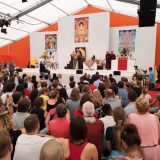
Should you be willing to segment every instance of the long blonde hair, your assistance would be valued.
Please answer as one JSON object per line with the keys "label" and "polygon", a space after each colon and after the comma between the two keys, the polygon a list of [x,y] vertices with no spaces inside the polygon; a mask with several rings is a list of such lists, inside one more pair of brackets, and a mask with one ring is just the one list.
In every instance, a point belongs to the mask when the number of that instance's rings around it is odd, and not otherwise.
{"label": "long blonde hair", "polygon": [[95,106],[95,108],[97,108],[102,105],[102,99],[103,101],[101,93],[97,90],[96,89],[93,93],[93,95],[92,99]]}
{"label": "long blonde hair", "polygon": [[10,132],[11,131],[15,128],[14,127],[11,115],[8,113],[4,113],[0,114],[0,129],[4,129]]}
{"label": "long blonde hair", "polygon": [[115,139],[115,148],[117,151],[122,152],[123,150],[121,138],[121,132],[125,123],[125,112],[123,108],[121,107],[116,107],[113,111],[113,117],[116,124],[114,127],[114,132],[113,134],[115,135],[113,135]]}

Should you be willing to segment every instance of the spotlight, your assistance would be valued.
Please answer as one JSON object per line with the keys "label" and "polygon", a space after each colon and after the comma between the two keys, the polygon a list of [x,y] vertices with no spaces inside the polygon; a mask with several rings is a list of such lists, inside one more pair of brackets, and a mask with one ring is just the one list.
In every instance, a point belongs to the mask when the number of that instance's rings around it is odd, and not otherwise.
{"label": "spotlight", "polygon": [[10,26],[10,21],[8,21],[4,19],[2,19],[2,23],[6,26],[8,26],[6,27]]}
{"label": "spotlight", "polygon": [[1,28],[1,33],[7,34],[7,29],[3,28]]}
{"label": "spotlight", "polygon": [[22,0],[22,3],[27,2],[27,0]]}
{"label": "spotlight", "polygon": [[1,19],[0,21],[0,27],[3,27],[4,25]]}

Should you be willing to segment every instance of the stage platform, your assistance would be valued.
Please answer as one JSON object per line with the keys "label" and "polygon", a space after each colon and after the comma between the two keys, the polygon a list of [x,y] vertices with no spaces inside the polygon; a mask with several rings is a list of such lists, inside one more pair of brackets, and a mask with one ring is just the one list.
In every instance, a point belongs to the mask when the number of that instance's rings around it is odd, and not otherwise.
{"label": "stage platform", "polygon": [[[51,75],[54,73],[58,74],[62,74],[62,83],[66,84],[67,82],[68,84],[69,78],[70,75],[74,75],[76,83],[77,82],[79,82],[79,78],[85,73],[92,75],[96,73],[97,72],[99,72],[100,75],[105,75],[109,76],[109,74],[113,74],[114,71],[112,70],[83,70],[83,74],[78,74],[77,75],[76,70],[72,69],[59,69],[53,70],[55,69],[49,69],[51,73]],[[129,79],[130,80],[131,80],[133,75],[136,72],[132,70],[133,71],[120,71],[121,73],[121,75],[113,75],[113,77],[118,81],[122,78],[120,77],[125,77]],[[37,68],[33,69],[29,68],[23,68],[23,72],[20,72],[20,76],[21,75],[25,73],[28,75],[36,75],[38,79],[39,75],[39,69]]]}

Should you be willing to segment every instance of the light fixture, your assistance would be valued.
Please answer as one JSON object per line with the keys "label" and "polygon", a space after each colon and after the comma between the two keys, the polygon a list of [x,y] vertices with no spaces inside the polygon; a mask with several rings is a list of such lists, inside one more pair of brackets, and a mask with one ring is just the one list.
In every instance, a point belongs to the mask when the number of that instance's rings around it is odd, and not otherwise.
{"label": "light fixture", "polygon": [[27,0],[22,0],[22,4],[23,3],[27,2]]}
{"label": "light fixture", "polygon": [[6,26],[8,26],[6,27],[10,26],[10,21],[8,21],[4,19],[2,19],[2,23]]}
{"label": "light fixture", "polygon": [[2,19],[0,19],[0,27],[3,27],[4,25],[2,21]]}
{"label": "light fixture", "polygon": [[3,28],[1,28],[1,33],[7,34],[7,29]]}

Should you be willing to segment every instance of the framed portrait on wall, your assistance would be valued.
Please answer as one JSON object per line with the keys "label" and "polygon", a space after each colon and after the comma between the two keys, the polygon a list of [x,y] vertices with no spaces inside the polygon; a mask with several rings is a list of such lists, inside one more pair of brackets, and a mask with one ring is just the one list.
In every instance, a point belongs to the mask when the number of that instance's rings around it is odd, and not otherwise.
{"label": "framed portrait on wall", "polygon": [[87,17],[84,17],[80,18],[75,18],[75,36],[74,40],[75,38],[75,43],[89,42],[88,41],[88,34],[89,22],[89,18]]}
{"label": "framed portrait on wall", "polygon": [[120,54],[124,54],[127,55],[131,54],[133,55],[135,51],[135,46],[136,30],[134,29],[130,30],[119,30],[119,45],[118,50]]}
{"label": "framed portrait on wall", "polygon": [[57,51],[57,34],[46,34],[45,37],[45,49],[48,50],[48,51],[51,55],[52,53]]}

